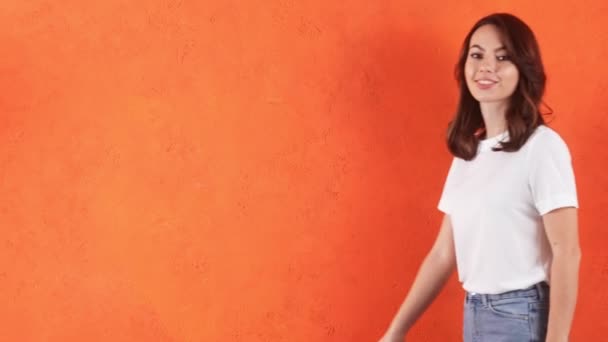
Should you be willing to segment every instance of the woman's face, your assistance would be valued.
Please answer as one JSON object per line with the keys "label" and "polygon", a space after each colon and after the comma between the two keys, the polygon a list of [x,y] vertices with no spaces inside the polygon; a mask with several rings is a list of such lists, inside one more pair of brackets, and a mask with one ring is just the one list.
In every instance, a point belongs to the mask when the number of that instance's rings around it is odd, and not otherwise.
{"label": "woman's face", "polygon": [[477,29],[473,34],[470,41],[468,55],[465,64],[465,76],[467,85],[469,90],[475,99],[480,102],[507,102],[517,86],[519,78],[519,73],[515,65],[510,61],[509,56],[501,40],[501,35],[494,25],[484,25]]}

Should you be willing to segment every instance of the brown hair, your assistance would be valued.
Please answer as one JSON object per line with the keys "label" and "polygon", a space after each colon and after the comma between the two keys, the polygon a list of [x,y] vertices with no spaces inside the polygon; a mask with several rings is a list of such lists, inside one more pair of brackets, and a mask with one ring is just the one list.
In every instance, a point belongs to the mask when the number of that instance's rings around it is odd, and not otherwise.
{"label": "brown hair", "polygon": [[473,34],[479,27],[486,25],[494,25],[501,34],[503,42],[512,62],[519,71],[519,80],[516,88],[510,99],[506,114],[506,118],[510,141],[502,143],[500,147],[493,148],[494,151],[514,152],[520,149],[538,126],[545,123],[540,111],[540,106],[545,89],[546,77],[537,41],[531,29],[520,19],[513,15],[505,13],[495,13],[481,19],[474,25],[465,38],[455,70],[455,76],[459,86],[460,94],[459,102],[455,116],[448,126],[447,140],[448,148],[452,154],[465,160],[471,160],[475,158],[480,138],[485,138],[485,126],[478,101],[471,94],[466,83],[464,69],[468,54],[470,41]]}

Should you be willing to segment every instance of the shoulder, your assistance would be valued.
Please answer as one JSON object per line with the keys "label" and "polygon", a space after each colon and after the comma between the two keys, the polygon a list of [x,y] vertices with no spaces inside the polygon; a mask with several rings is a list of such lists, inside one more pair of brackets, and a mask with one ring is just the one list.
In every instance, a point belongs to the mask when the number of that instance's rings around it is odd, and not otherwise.
{"label": "shoulder", "polygon": [[539,125],[530,137],[530,140],[533,141],[537,140],[543,142],[550,142],[548,143],[559,141],[563,141],[563,140],[559,133],[552,128],[545,125]]}
{"label": "shoulder", "polygon": [[545,125],[542,125],[537,127],[529,139],[530,150],[529,153],[533,159],[536,156],[549,154],[550,155],[560,155],[570,158],[570,152],[567,144],[560,134],[553,129]]}

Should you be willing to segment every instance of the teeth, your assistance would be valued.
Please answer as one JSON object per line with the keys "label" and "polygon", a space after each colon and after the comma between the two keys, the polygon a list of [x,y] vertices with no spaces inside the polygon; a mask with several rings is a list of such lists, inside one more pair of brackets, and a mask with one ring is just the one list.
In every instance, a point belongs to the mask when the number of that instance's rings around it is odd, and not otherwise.
{"label": "teeth", "polygon": [[487,85],[492,84],[496,83],[495,82],[488,80],[478,80],[477,82],[481,84]]}

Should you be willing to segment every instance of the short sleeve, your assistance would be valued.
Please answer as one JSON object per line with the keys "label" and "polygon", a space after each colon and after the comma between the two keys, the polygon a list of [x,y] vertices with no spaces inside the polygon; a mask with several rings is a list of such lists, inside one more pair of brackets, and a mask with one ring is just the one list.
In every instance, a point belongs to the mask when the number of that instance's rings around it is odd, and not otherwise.
{"label": "short sleeve", "polygon": [[568,147],[562,138],[554,130],[547,130],[538,136],[530,151],[530,154],[528,159],[530,168],[529,178],[529,182],[534,204],[541,216],[555,209],[566,207],[574,207],[578,208],[577,192],[575,178],[570,153]]}
{"label": "short sleeve", "polygon": [[456,156],[453,159],[446,178],[443,189],[437,208],[441,211],[447,214],[451,214],[452,208],[453,208],[452,201],[452,196],[451,192],[452,185],[454,181],[454,177],[456,165]]}

